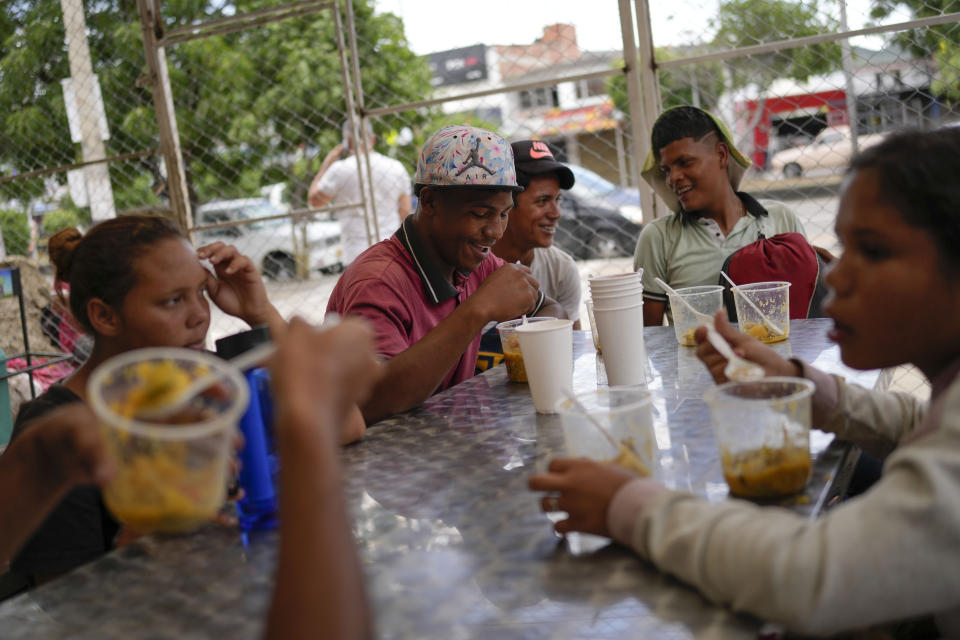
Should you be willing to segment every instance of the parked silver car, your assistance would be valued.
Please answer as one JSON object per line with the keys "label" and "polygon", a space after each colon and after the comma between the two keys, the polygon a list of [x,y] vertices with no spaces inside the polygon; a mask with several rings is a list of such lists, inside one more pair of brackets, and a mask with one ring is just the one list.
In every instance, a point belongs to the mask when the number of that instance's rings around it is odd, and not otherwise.
{"label": "parked silver car", "polygon": [[[771,157],[770,170],[789,178],[798,177],[812,169],[827,169],[834,170],[846,168],[852,156],[851,135],[848,125],[824,128],[810,143],[778,152]],[[883,134],[859,134],[858,139],[858,148],[861,151],[883,140]]]}
{"label": "parked silver car", "polygon": [[[309,269],[331,274],[342,270],[342,252],[339,221],[311,221],[304,224],[299,222],[292,224],[289,219],[275,219],[228,227],[202,230],[194,233],[198,245],[221,241],[234,245],[242,253],[250,257],[265,276],[271,279],[280,280],[294,278],[297,273],[294,246],[303,246],[302,235],[306,229],[306,247]],[[253,219],[283,214],[283,210],[270,203],[265,197],[229,200],[213,201],[198,207],[195,213],[196,226],[202,226],[230,221]],[[294,243],[294,233],[298,234],[298,243]]]}

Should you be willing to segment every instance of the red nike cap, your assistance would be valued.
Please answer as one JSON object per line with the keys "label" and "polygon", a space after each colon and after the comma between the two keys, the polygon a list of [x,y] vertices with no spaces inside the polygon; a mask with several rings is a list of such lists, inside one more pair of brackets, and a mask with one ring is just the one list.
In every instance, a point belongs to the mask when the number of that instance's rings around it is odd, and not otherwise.
{"label": "red nike cap", "polygon": [[525,186],[529,184],[531,177],[551,172],[556,174],[559,185],[562,189],[570,189],[575,181],[573,172],[565,165],[556,160],[552,151],[546,142],[538,140],[524,140],[511,143],[515,162],[518,184]]}

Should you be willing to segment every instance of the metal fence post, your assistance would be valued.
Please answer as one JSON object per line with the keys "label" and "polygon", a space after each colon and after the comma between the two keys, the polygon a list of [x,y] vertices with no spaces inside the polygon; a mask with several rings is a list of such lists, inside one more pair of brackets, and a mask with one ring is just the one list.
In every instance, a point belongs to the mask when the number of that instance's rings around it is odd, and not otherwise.
{"label": "metal fence post", "polygon": [[[101,119],[104,108],[96,77],[93,72],[87,39],[83,0],[61,0],[61,4],[71,79],[66,85],[72,93],[84,162],[106,158],[106,148],[104,142],[107,132],[102,127]],[[107,220],[116,216],[108,166],[105,162],[86,166],[83,171],[93,221]]]}
{"label": "metal fence post", "polygon": [[[3,378],[0,382],[0,451],[6,446],[12,434],[13,423],[10,399],[9,387],[7,378]],[[0,375],[7,374],[7,356],[0,348]]]}
{"label": "metal fence post", "polygon": [[358,148],[355,152],[356,165],[360,184],[360,192],[368,244],[372,246],[380,238],[374,239],[370,221],[372,204],[367,195],[367,191],[364,187],[364,169],[360,160],[359,141],[366,140],[366,134],[361,139],[360,128],[364,124],[362,117],[359,123],[357,117],[358,111],[355,104],[351,79],[351,74],[347,59],[343,25],[340,14],[339,0],[338,0],[333,9],[336,36],[342,74],[344,95],[348,121]]}
{"label": "metal fence post", "polygon": [[145,55],[148,67],[158,125],[161,149],[166,167],[167,179],[167,191],[172,211],[175,218],[185,230],[192,227],[192,216],[174,107],[165,56],[165,48],[159,42],[163,35],[163,27],[159,6],[159,0],[137,0],[140,15]]}
{"label": "metal fence post", "polygon": [[[624,72],[626,79],[631,118],[631,130],[634,178],[640,193],[643,220],[645,224],[658,217],[658,204],[654,191],[646,184],[641,175],[643,164],[649,150],[649,138],[652,119],[656,112],[649,113],[645,94],[648,90],[646,84],[641,90],[641,72],[637,65],[648,68],[659,102],[659,90],[652,66],[652,58],[646,58],[646,54],[639,53],[635,40],[630,0],[619,0],[619,5],[625,67]],[[643,0],[637,0],[638,9]],[[652,55],[652,42],[650,48]]]}

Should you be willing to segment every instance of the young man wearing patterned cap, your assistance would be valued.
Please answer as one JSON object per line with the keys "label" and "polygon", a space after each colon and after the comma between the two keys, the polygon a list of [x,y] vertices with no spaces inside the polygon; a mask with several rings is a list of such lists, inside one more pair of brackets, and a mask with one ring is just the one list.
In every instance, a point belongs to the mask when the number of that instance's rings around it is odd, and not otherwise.
{"label": "young man wearing patterned cap", "polygon": [[368,401],[361,408],[368,423],[418,405],[433,394],[473,376],[482,328],[489,322],[537,314],[565,317],[562,308],[539,292],[539,285],[527,267],[498,259],[490,249],[503,234],[513,202],[511,193],[523,189],[516,182],[513,154],[507,142],[495,133],[459,124],[439,130],[426,142],[418,162],[415,187],[418,197],[418,210],[406,219],[394,236],[369,248],[344,272],[331,295],[326,311],[364,316],[374,324],[377,335],[377,350],[386,359],[385,372]]}
{"label": "young man wearing patterned cap", "polygon": [[649,326],[662,324],[667,302],[666,292],[654,281],[657,276],[675,289],[691,286],[718,284],[723,261],[735,251],[757,240],[761,233],[766,237],[795,231],[805,236],[802,224],[793,211],[781,203],[770,200],[760,201],[737,189],[750,161],[737,150],[725,125],[712,114],[693,106],[681,106],[664,111],[654,124],[651,134],[651,148],[641,175],[676,214],[656,219],[644,227],[639,239],[634,260],[635,268],[643,268],[644,323]]}
{"label": "young man wearing patterned cap", "polygon": [[569,190],[574,184],[575,179],[571,170],[565,165],[556,161],[548,145],[542,141],[524,140],[512,143],[518,182],[525,190],[513,194],[514,206],[504,235],[493,248],[494,254],[508,262],[518,262],[529,267],[546,295],[556,300],[564,309],[568,318],[575,321],[574,328],[580,329],[579,317],[581,292],[579,269],[571,256],[552,244],[561,214],[558,204],[561,198],[560,189]]}

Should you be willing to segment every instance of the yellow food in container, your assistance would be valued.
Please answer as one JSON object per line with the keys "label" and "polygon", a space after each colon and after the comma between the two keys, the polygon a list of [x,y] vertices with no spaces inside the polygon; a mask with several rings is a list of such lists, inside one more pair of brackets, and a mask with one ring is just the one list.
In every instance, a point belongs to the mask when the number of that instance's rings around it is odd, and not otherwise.
{"label": "yellow food in container", "polygon": [[783,334],[778,334],[770,329],[763,322],[745,324],[742,328],[746,334],[764,343],[775,343],[786,339],[789,334],[789,326],[781,327]]}
{"label": "yellow food in container", "polygon": [[[106,448],[117,467],[115,478],[102,490],[106,506],[120,522],[139,532],[184,532],[207,522],[217,513],[225,498],[230,451],[231,435],[248,399],[247,386],[240,373],[210,354],[183,349],[153,348],[128,352],[109,360],[96,370],[88,383],[88,397],[100,422]],[[140,415],[146,409],[159,409],[178,399],[192,381],[213,371],[223,375],[222,381],[178,412],[155,420],[147,420]]]}
{"label": "yellow food in container", "polygon": [[739,497],[754,498],[766,498],[786,496],[799,492],[805,487],[811,472],[811,457],[808,449],[797,447],[775,448],[765,447],[733,454],[726,451],[722,451],[722,463],[724,476],[732,494]]}
{"label": "yellow food in container", "polygon": [[650,472],[648,467],[643,461],[636,452],[633,438],[625,438],[620,441],[618,449],[618,456],[608,461],[622,467],[627,470],[632,472],[641,477],[650,477]]}

